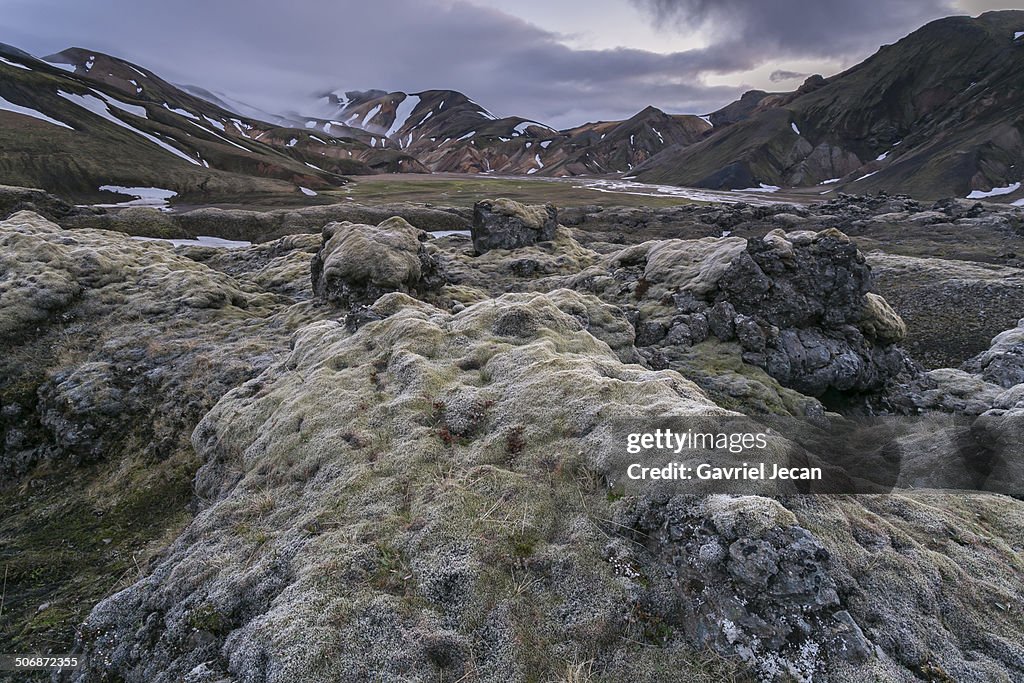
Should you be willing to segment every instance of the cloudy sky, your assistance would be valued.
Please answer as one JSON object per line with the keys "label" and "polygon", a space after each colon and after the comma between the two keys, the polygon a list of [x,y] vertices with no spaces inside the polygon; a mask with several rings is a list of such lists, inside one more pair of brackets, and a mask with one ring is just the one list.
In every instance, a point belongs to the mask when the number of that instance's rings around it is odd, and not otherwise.
{"label": "cloudy sky", "polygon": [[718,108],[752,87],[790,91],[809,73],[832,74],[852,65],[932,19],[953,14],[976,14],[991,9],[1024,8],[1024,0],[501,0],[103,0],[0,0],[0,40],[41,56],[75,45],[107,52],[145,66],[173,82],[200,85],[274,112],[291,111],[314,113],[311,95],[325,90],[374,88],[409,91],[440,88],[461,90],[498,115],[521,115],[562,127],[593,120],[626,118],[650,103],[672,113],[705,113]]}

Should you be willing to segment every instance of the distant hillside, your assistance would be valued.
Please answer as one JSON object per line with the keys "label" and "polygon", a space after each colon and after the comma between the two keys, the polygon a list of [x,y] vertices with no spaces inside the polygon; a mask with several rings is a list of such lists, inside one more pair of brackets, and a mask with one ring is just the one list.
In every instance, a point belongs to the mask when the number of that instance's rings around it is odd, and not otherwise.
{"label": "distant hillside", "polygon": [[182,90],[137,65],[93,51],[73,48],[41,60],[4,44],[0,49],[0,183],[34,186],[78,198],[97,196],[102,185],[153,186],[170,189],[193,201],[240,197],[252,194],[294,194],[302,196],[345,184],[347,175],[392,171],[427,172],[415,159],[396,150],[376,149],[363,131],[338,136],[312,135],[305,129],[286,128],[245,117]]}
{"label": "distant hillside", "polygon": [[1024,11],[1005,11],[936,20],[842,74],[827,79],[815,75],[792,93],[747,92],[740,100],[706,116],[670,115],[650,105],[626,121],[598,121],[562,131],[520,116],[498,117],[463,93],[447,89],[410,93],[379,90],[336,90],[320,94],[315,116],[265,112],[198,86],[175,86],[136,64],[76,47],[41,60],[13,47],[0,45],[0,183],[33,186],[89,201],[104,185],[155,186],[177,192],[179,201],[222,201],[262,194],[315,202],[318,191],[346,184],[348,176],[378,173],[470,173],[558,177],[587,175],[635,177],[642,182],[720,189],[811,188],[819,194],[884,190],[930,199],[949,196],[1021,201],[1024,193]]}
{"label": "distant hillside", "polygon": [[697,144],[665,150],[636,169],[641,181],[724,189],[746,188],[759,185],[802,186],[822,185],[822,192],[841,189],[860,193],[883,189],[929,198],[945,196],[995,196],[1024,197],[1023,192],[1010,193],[1024,177],[1024,78],[1024,11],[987,12],[978,18],[952,17],[931,23],[851,69],[830,79],[813,78],[794,94],[748,93],[739,101],[709,116],[716,128],[713,134]]}

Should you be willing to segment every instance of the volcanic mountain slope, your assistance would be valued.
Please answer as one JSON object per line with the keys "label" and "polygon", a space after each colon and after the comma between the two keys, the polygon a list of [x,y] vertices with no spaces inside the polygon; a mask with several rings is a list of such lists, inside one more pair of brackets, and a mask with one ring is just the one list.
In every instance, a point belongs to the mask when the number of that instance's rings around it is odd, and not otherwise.
{"label": "volcanic mountain slope", "polygon": [[666,150],[638,169],[637,174],[644,181],[717,188],[744,188],[759,185],[822,186],[822,193],[839,188],[864,192],[880,189],[897,190],[925,198],[945,196],[1024,196],[1019,190],[1024,173],[1019,163],[1024,154],[1024,84],[1019,77],[1024,70],[1024,11],[989,12],[977,18],[952,17],[932,22],[895,44],[885,47],[861,64],[828,80],[813,76],[801,89],[788,95],[753,92],[710,117],[717,131],[696,145]]}
{"label": "volcanic mountain slope", "polygon": [[374,146],[400,149],[414,156],[433,171],[446,172],[521,174],[564,177],[585,174],[624,172],[670,146],[691,144],[700,140],[712,127],[697,116],[671,116],[653,107],[648,107],[626,121],[589,123],[572,129],[558,131],[544,124],[518,116],[499,118],[462,93],[451,90],[432,90],[411,94],[372,90],[327,93],[321,97],[327,117],[308,120],[305,125],[337,136],[339,129],[358,136],[361,130],[370,133],[369,143]]}
{"label": "volcanic mountain slope", "polygon": [[0,46],[0,178],[7,183],[37,186],[78,198],[98,198],[100,186],[159,186],[196,201],[259,194],[305,194],[345,184],[344,174],[367,174],[379,171],[426,171],[407,155],[373,148],[368,142],[354,137],[311,136],[306,130],[279,127],[233,113],[188,93],[138,66],[100,53],[73,48],[41,60],[9,46]]}
{"label": "volcanic mountain slope", "polygon": [[[100,185],[161,186],[197,201],[262,192],[283,193],[311,192],[345,183],[343,175],[382,172],[446,172],[560,175],[625,172],[670,146],[692,144],[707,134],[711,125],[694,116],[671,116],[650,106],[627,121],[590,123],[564,132],[519,116],[499,118],[463,94],[452,90],[432,90],[411,94],[378,90],[334,92],[322,95],[319,117],[268,114],[194,86],[179,87],[132,63],[94,51],[74,47],[41,60],[10,46],[0,46],[0,114],[6,123],[0,136],[0,179],[9,184],[33,185],[82,199],[96,198]],[[269,122],[237,111],[264,116]]]}

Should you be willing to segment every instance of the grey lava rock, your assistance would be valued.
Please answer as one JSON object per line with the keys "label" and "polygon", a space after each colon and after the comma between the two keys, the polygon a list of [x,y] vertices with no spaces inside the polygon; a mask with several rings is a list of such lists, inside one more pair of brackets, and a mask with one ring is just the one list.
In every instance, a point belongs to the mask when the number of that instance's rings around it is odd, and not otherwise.
{"label": "grey lava rock", "polygon": [[370,304],[385,293],[425,291],[438,288],[443,282],[437,265],[424,244],[425,234],[401,218],[393,217],[375,226],[356,224],[348,222],[332,223],[324,227],[322,236],[323,244],[313,259],[311,269],[313,290],[318,297],[329,302],[348,307]]}
{"label": "grey lava rock", "polygon": [[478,201],[474,207],[471,234],[474,248],[479,255],[494,249],[515,249],[554,239],[557,226],[557,209],[551,204],[543,206],[528,206],[506,199]]}

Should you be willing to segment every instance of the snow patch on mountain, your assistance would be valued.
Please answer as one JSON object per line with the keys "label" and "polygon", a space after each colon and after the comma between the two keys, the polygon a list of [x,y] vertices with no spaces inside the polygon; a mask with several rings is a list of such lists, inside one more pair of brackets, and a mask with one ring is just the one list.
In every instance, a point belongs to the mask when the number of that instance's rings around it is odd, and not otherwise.
{"label": "snow patch on mountain", "polygon": [[45,122],[72,130],[74,130],[71,126],[58,120],[52,118],[34,109],[15,104],[0,96],[0,110],[7,111],[32,117]]}
{"label": "snow patch on mountain", "polygon": [[166,109],[185,117],[193,120],[194,121],[200,121],[200,118],[196,115],[186,110],[178,108],[174,108],[169,105],[166,101],[163,105]]}
{"label": "snow patch on mountain", "polygon": [[1021,187],[1021,182],[1017,182],[1005,187],[994,188],[989,191],[974,190],[967,197],[967,199],[981,199],[1010,194],[1020,189]]}
{"label": "snow patch on mountain", "polygon": [[411,115],[416,106],[420,103],[420,97],[413,95],[406,95],[396,108],[395,117],[394,121],[385,135],[391,136],[395,135],[404,125]]}
{"label": "snow patch on mountain", "polygon": [[201,165],[200,161],[195,159],[176,148],[150,134],[139,130],[116,117],[109,110],[109,105],[103,100],[91,95],[77,95],[58,90],[58,95],[67,100],[114,124],[133,132],[172,154],[194,165]]}
{"label": "snow patch on mountain", "polygon": [[0,57],[0,62],[19,69],[27,70],[32,71],[29,67],[23,65],[9,60],[1,56]]}

